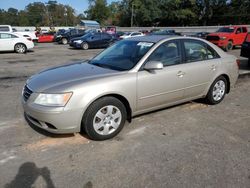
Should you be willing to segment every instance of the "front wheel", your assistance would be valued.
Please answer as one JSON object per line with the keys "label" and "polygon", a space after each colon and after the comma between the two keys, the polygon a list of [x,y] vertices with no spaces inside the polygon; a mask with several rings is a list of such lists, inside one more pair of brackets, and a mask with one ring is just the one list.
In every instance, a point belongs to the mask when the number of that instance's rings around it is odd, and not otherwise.
{"label": "front wheel", "polygon": [[86,50],[89,49],[89,46],[87,42],[83,42],[81,45],[82,49]]}
{"label": "front wheel", "polygon": [[26,53],[27,49],[25,45],[23,44],[16,44],[14,48],[15,52],[20,53]]}
{"label": "front wheel", "polygon": [[228,41],[228,43],[226,47],[225,48],[226,53],[227,52],[233,49],[233,42],[232,41]]}
{"label": "front wheel", "polygon": [[113,97],[104,97],[97,100],[91,104],[85,113],[82,122],[82,127],[90,138],[94,140],[104,140],[112,138],[118,134],[122,129],[125,123],[127,116],[126,109],[122,102],[119,100]]}
{"label": "front wheel", "polygon": [[228,87],[227,84],[228,84],[226,79],[224,78],[226,77],[221,76],[217,78],[213,83],[210,88],[208,93],[206,97],[207,102],[210,104],[217,104],[221,102],[224,98],[226,94],[227,88]]}

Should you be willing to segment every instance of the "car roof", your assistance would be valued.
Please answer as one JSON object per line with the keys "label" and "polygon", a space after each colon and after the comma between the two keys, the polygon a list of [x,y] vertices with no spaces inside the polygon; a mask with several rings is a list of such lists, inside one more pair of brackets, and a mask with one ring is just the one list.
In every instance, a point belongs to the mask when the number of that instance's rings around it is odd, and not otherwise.
{"label": "car roof", "polygon": [[131,38],[125,39],[128,40],[132,41],[147,42],[151,42],[156,43],[162,40],[172,38],[177,37],[179,36],[171,35],[152,35],[148,36],[144,36]]}

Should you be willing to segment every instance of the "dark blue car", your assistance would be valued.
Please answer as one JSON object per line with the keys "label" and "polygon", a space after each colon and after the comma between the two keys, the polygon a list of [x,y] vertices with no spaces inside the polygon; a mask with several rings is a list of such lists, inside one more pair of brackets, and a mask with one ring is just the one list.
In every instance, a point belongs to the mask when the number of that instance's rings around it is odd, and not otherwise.
{"label": "dark blue car", "polygon": [[69,44],[70,46],[75,48],[82,49],[86,50],[90,48],[105,48],[109,46],[115,42],[116,41],[115,37],[107,33],[102,33],[96,32],[98,33],[88,33],[85,35],[84,36],[72,39]]}

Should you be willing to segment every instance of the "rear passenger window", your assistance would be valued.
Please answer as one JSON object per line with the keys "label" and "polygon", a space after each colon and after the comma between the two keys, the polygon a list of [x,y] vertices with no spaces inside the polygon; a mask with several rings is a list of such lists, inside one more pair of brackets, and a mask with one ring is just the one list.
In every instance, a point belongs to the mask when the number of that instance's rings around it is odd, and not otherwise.
{"label": "rear passenger window", "polygon": [[243,27],[242,26],[242,31],[243,33],[247,33],[247,28]]}
{"label": "rear passenger window", "polygon": [[181,57],[180,52],[181,54],[180,46],[178,41],[170,41],[172,42],[168,42],[164,43],[157,48],[150,56],[148,60],[149,61],[158,61],[162,62],[164,66],[167,66],[179,64],[181,63]]}
{"label": "rear passenger window", "polygon": [[1,39],[5,39],[12,38],[12,35],[11,34],[1,33],[0,36]]}
{"label": "rear passenger window", "polygon": [[207,58],[207,52],[206,45],[204,45],[204,44],[197,41],[185,41],[184,44],[185,51],[186,57],[186,62],[192,62],[206,60]]}

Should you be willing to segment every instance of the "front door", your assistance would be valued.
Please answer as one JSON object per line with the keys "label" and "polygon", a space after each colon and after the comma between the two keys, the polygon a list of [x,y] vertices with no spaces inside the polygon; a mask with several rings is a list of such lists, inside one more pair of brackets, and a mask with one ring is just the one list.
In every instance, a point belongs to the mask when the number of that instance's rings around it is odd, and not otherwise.
{"label": "front door", "polygon": [[137,111],[145,111],[149,110],[179,101],[182,99],[184,94],[183,85],[185,77],[182,74],[182,65],[181,63],[182,59],[180,42],[177,40],[172,40],[174,41],[169,41],[162,44],[150,55],[146,62],[153,61],[159,61],[163,63],[164,67],[162,70],[156,70],[150,72],[142,69],[142,70],[138,72],[137,81]]}

